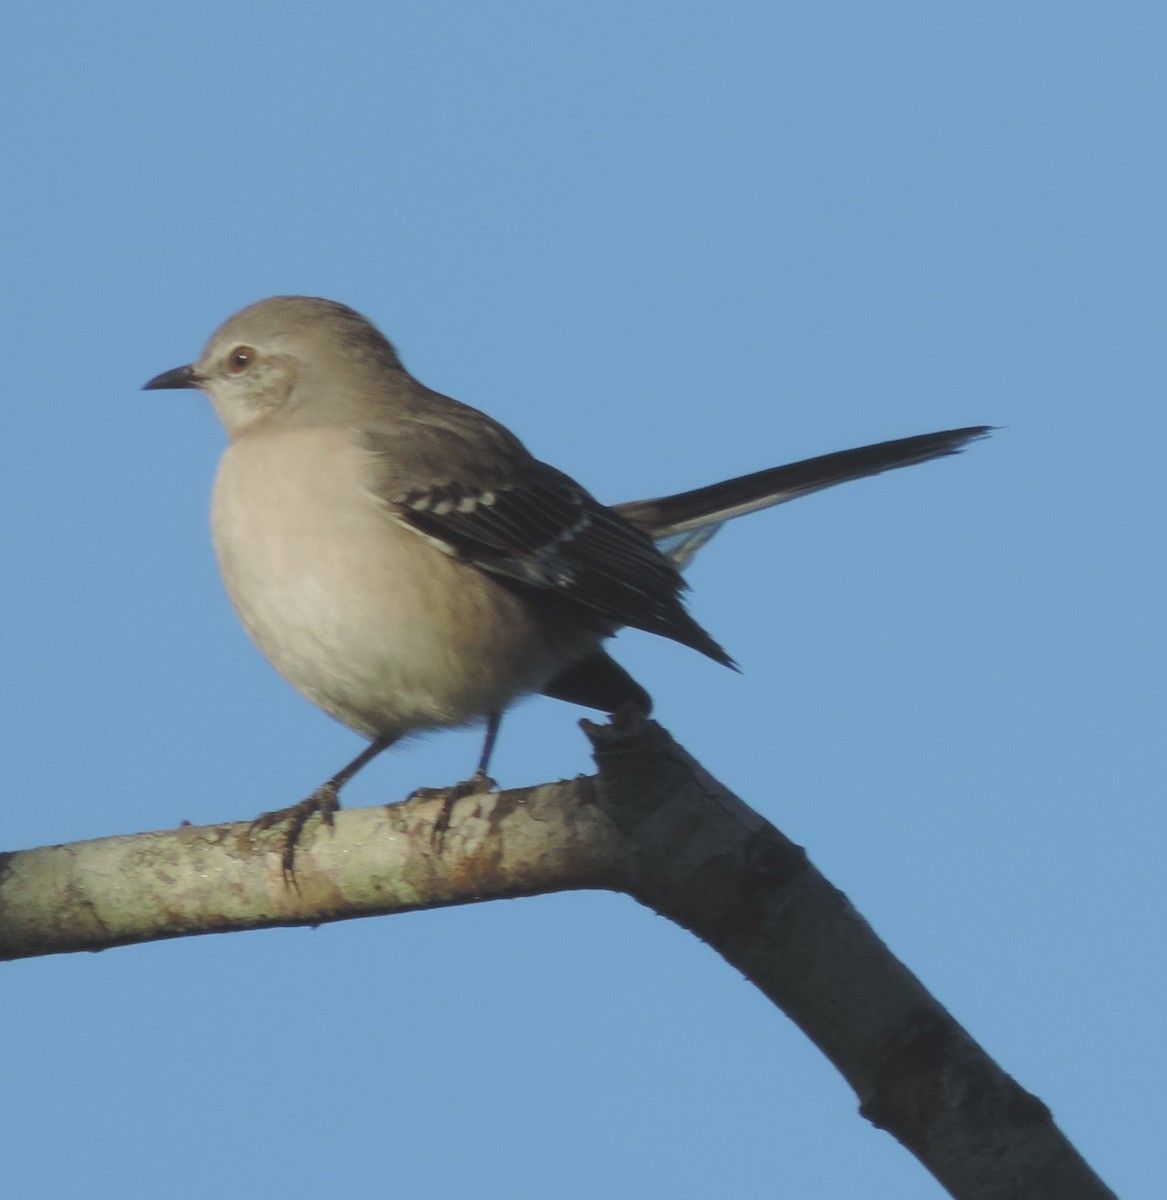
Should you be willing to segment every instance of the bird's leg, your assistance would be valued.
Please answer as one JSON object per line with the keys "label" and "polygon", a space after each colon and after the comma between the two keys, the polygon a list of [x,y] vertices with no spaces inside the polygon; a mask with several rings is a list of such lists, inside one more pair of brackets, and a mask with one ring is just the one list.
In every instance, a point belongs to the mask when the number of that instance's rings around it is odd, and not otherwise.
{"label": "bird's leg", "polygon": [[415,790],[410,798],[441,798],[442,807],[435,821],[432,833],[433,846],[440,852],[444,836],[448,829],[454,807],[458,801],[466,796],[492,790],[497,786],[487,773],[501,723],[501,713],[493,713],[488,716],[484,744],[475,772],[469,779],[445,788],[436,789],[424,788]]}
{"label": "bird's leg", "polygon": [[472,781],[479,781],[489,787],[496,786],[488,774],[489,765],[497,739],[501,723],[501,713],[496,712],[488,716],[483,748]]}
{"label": "bird's leg", "polygon": [[264,830],[283,825],[282,864],[286,880],[293,881],[295,850],[304,826],[313,815],[318,814],[326,825],[333,824],[333,816],[340,806],[339,790],[367,764],[393,744],[394,738],[378,738],[306,799],[290,807],[261,814],[253,823],[253,829]]}

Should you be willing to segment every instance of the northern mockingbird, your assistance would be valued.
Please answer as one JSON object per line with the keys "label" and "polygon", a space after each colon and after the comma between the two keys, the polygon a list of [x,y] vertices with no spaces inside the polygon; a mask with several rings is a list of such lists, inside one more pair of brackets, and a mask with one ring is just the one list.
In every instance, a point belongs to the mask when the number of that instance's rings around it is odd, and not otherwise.
{"label": "northern mockingbird", "polygon": [[224,584],[247,631],[278,671],[308,698],[371,743],[300,807],[292,842],[310,811],[332,812],[343,784],[371,759],[410,732],[486,720],[488,733],[476,775],[484,778],[501,714],[521,695],[540,693],[612,713],[628,702],[647,713],[650,697],[603,649],[604,640],[626,625],[676,640],[729,667],[733,660],[684,608],[681,568],[723,521],[836,484],[957,452],[991,427],[969,427],[871,445],[760,472],[678,495],[606,507],[568,476],[533,457],[515,436],[487,415],[427,388],[407,372],[390,342],[355,310],[325,299],[287,296],[262,300],[231,317],[212,335],[197,362],[155,376],[145,389],[198,388],[208,395],[229,436],[213,490],[211,530]]}

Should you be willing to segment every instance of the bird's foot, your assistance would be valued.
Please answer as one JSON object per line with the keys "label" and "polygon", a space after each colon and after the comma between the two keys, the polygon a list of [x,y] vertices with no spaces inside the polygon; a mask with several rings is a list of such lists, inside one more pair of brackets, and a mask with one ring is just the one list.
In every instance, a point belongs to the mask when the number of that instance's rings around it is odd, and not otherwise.
{"label": "bird's foot", "polygon": [[331,781],[321,786],[305,800],[286,808],[263,813],[252,822],[252,830],[262,831],[275,828],[281,828],[281,862],[285,880],[290,885],[295,885],[295,853],[303,829],[312,816],[319,815],[323,824],[332,826],[334,813],[340,808],[339,788]]}
{"label": "bird's foot", "polygon": [[444,788],[430,788],[426,787],[415,789],[407,799],[412,800],[442,800],[442,807],[434,823],[431,838],[434,848],[440,855],[445,835],[449,828],[453,810],[458,801],[467,796],[479,794],[497,789],[497,783],[482,771],[477,771],[473,776],[466,780]]}

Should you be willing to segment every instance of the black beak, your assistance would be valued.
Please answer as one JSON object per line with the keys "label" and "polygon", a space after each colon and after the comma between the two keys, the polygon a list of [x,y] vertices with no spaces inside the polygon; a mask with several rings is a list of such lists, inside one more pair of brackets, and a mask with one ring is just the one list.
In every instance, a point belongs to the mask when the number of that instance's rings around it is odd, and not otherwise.
{"label": "black beak", "polygon": [[143,385],[143,390],[183,389],[200,387],[202,380],[196,373],[193,365],[186,365],[162,373],[156,376]]}

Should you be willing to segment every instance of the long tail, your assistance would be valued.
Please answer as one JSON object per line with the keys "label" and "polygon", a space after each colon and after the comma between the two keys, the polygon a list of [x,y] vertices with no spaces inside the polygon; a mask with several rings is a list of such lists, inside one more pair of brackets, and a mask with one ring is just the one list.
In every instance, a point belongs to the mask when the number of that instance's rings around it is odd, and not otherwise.
{"label": "long tail", "polygon": [[958,453],[972,442],[988,436],[993,426],[972,426],[867,445],[764,470],[675,495],[625,503],[614,506],[621,515],[656,539],[665,553],[683,568],[725,521],[852,480]]}

